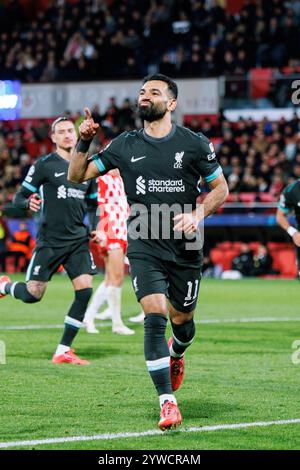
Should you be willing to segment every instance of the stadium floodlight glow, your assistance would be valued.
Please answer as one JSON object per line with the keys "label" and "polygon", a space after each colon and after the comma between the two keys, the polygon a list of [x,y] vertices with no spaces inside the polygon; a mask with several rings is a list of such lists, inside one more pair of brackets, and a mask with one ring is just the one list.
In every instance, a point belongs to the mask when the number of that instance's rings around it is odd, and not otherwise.
{"label": "stadium floodlight glow", "polygon": [[18,95],[12,94],[10,95],[8,95],[0,96],[0,109],[13,109],[16,107],[18,99],[19,98]]}
{"label": "stadium floodlight glow", "polygon": [[0,119],[5,120],[14,120],[19,118],[20,116],[22,102],[21,99],[21,83],[18,81],[14,81],[7,80],[3,81],[0,81]]}

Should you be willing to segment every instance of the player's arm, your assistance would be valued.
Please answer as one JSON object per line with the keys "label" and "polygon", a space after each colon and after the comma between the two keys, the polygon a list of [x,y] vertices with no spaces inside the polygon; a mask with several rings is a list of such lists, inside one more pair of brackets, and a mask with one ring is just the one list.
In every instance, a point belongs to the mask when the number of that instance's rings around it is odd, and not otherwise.
{"label": "player's arm", "polygon": [[99,176],[99,170],[93,161],[88,159],[88,153],[90,145],[99,128],[99,124],[96,124],[93,119],[89,108],[84,108],[85,118],[79,127],[79,132],[80,138],[72,155],[68,171],[68,180],[74,183],[80,183]]}
{"label": "player's arm", "polygon": [[174,230],[182,231],[187,234],[192,233],[196,231],[200,222],[206,217],[214,213],[225,201],[228,196],[228,186],[222,171],[222,169],[217,160],[213,145],[208,139],[203,137],[200,141],[201,143],[199,151],[199,156],[195,162],[195,166],[199,171],[200,175],[203,176],[211,191],[206,197],[203,204],[197,206],[195,210],[191,213],[179,214],[174,217],[175,225]]}
{"label": "player's arm", "polygon": [[36,164],[31,166],[25,179],[22,184],[20,188],[15,195],[13,201],[14,206],[21,209],[28,209],[34,212],[38,212],[42,203],[43,202],[38,193],[39,188],[43,181],[43,171],[41,167],[41,163],[37,162]]}
{"label": "player's arm", "polygon": [[300,247],[300,232],[294,227],[289,223],[287,216],[291,209],[288,207],[289,205],[284,193],[283,194],[280,199],[279,205],[277,209],[276,218],[276,220],[279,226],[288,233],[291,237],[296,246]]}
{"label": "player's arm", "polygon": [[[288,231],[290,224],[287,217],[287,214],[282,211],[282,210],[278,208],[276,214],[276,220],[278,224],[283,230]],[[297,231],[293,226],[293,228],[297,233]]]}
{"label": "player's arm", "polygon": [[204,179],[211,190],[206,197],[203,203],[203,207],[199,206],[194,212],[198,223],[208,216],[214,213],[225,201],[229,192],[227,183],[223,174],[222,169],[217,159],[213,144],[207,138],[203,138],[199,157],[197,161],[197,167],[199,170],[201,175]]}
{"label": "player's arm", "polygon": [[90,186],[88,191],[86,195],[87,210],[90,236],[92,241],[99,244],[99,238],[96,230],[99,218],[97,214],[98,204],[98,197],[97,184],[95,179],[90,182]]}
{"label": "player's arm", "polygon": [[[223,174],[220,175],[208,184],[211,190],[205,198],[203,203],[204,207],[204,218],[212,214],[224,203],[228,196],[229,192],[227,183]],[[203,216],[198,215],[199,221],[202,220]],[[195,213],[197,217],[197,210],[196,208]]]}
{"label": "player's arm", "polygon": [[16,208],[23,209],[27,210],[28,209],[34,212],[38,212],[40,210],[40,206],[42,202],[42,200],[38,194],[34,193],[32,193],[21,186],[21,187],[17,192],[14,197],[13,202],[13,204]]}

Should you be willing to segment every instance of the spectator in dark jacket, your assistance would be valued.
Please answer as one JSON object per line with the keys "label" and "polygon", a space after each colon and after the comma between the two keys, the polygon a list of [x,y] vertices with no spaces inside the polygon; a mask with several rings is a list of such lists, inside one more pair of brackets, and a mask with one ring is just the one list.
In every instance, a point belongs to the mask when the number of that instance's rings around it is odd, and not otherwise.
{"label": "spectator in dark jacket", "polygon": [[264,275],[271,274],[275,274],[279,272],[277,271],[272,270],[272,266],[273,260],[272,256],[270,255],[266,246],[264,245],[260,245],[257,253],[253,258],[253,271],[252,271],[254,276]]}
{"label": "spectator in dark jacket", "polygon": [[233,259],[232,264],[232,269],[240,272],[243,276],[247,277],[253,275],[253,254],[248,245],[244,243],[244,244],[241,245],[240,254]]}

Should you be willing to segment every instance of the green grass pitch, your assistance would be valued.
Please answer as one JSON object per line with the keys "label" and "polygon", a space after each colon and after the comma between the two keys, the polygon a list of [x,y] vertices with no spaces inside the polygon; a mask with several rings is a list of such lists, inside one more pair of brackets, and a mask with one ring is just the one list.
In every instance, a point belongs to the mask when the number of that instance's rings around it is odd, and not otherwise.
{"label": "green grass pitch", "polygon": [[[300,366],[292,363],[292,343],[300,337],[300,286],[298,281],[241,280],[231,281],[202,280],[196,317],[197,321],[220,319],[222,323],[198,323],[196,339],[186,355],[186,376],[183,386],[176,394],[183,417],[182,431],[144,437],[134,437],[70,443],[31,445],[23,449],[96,449],[100,450],[127,449],[159,450],[164,449],[300,449],[300,424],[292,424],[244,429],[219,430],[211,432],[184,432],[185,429],[202,426],[285,420],[300,418],[299,404]],[[88,335],[84,330],[79,333],[74,345],[79,355],[92,361],[89,367],[51,364],[51,356],[61,336],[60,328],[46,329],[8,330],[4,327],[16,325],[63,325],[63,320],[73,296],[70,282],[64,276],[54,276],[43,301],[35,305],[26,305],[8,297],[0,301],[0,340],[5,342],[7,353],[6,364],[0,365],[0,442],[17,441],[113,433],[140,432],[156,429],[159,414],[157,397],[147,372],[143,355],[143,325],[133,326],[137,334],[127,337],[112,334],[108,322],[104,323],[99,335]],[[123,295],[123,320],[140,311],[127,277]],[[275,320],[285,317],[289,321],[236,321],[258,317],[271,317]],[[100,282],[101,277],[97,276],[94,282]]]}

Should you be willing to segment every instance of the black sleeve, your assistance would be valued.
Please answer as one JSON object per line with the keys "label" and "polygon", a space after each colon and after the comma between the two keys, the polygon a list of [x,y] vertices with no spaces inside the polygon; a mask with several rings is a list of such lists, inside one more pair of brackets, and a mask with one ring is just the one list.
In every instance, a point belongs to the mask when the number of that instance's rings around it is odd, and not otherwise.
{"label": "black sleeve", "polygon": [[287,214],[291,211],[293,210],[294,206],[292,199],[291,190],[290,186],[289,186],[285,188],[280,197],[278,207],[283,213]]}
{"label": "black sleeve", "polygon": [[17,192],[13,200],[13,203],[16,208],[23,209],[28,209],[29,205],[29,201],[28,200],[31,195],[38,192],[39,188],[44,181],[44,176],[43,165],[40,159],[35,164],[31,166],[28,172],[26,177],[23,182],[20,189]]}
{"label": "black sleeve", "polygon": [[217,159],[213,144],[201,133],[198,136],[198,154],[196,160],[195,165],[200,174],[205,180],[208,183],[212,182],[215,179],[222,173],[222,169]]}
{"label": "black sleeve", "polygon": [[98,221],[97,213],[98,203],[98,188],[97,181],[96,179],[92,179],[89,184],[89,187],[86,194],[87,210],[89,222],[89,230],[92,231],[96,230],[97,225]]}
{"label": "black sleeve", "polygon": [[31,166],[27,174],[27,175],[22,184],[22,187],[27,189],[30,193],[30,194],[39,192],[39,187],[43,184],[44,180],[44,165],[42,161],[43,160],[38,160],[35,164]]}
{"label": "black sleeve", "polygon": [[14,197],[13,201],[13,205],[17,208],[22,209],[28,209],[29,207],[29,198],[32,194],[33,193],[26,188],[27,187],[22,186],[21,187],[17,192]]}
{"label": "black sleeve", "polygon": [[104,175],[111,170],[116,168],[120,168],[120,155],[122,155],[122,146],[124,137],[124,133],[123,133],[112,141],[103,149],[98,153],[91,156],[90,159],[94,162],[98,169],[100,175]]}

